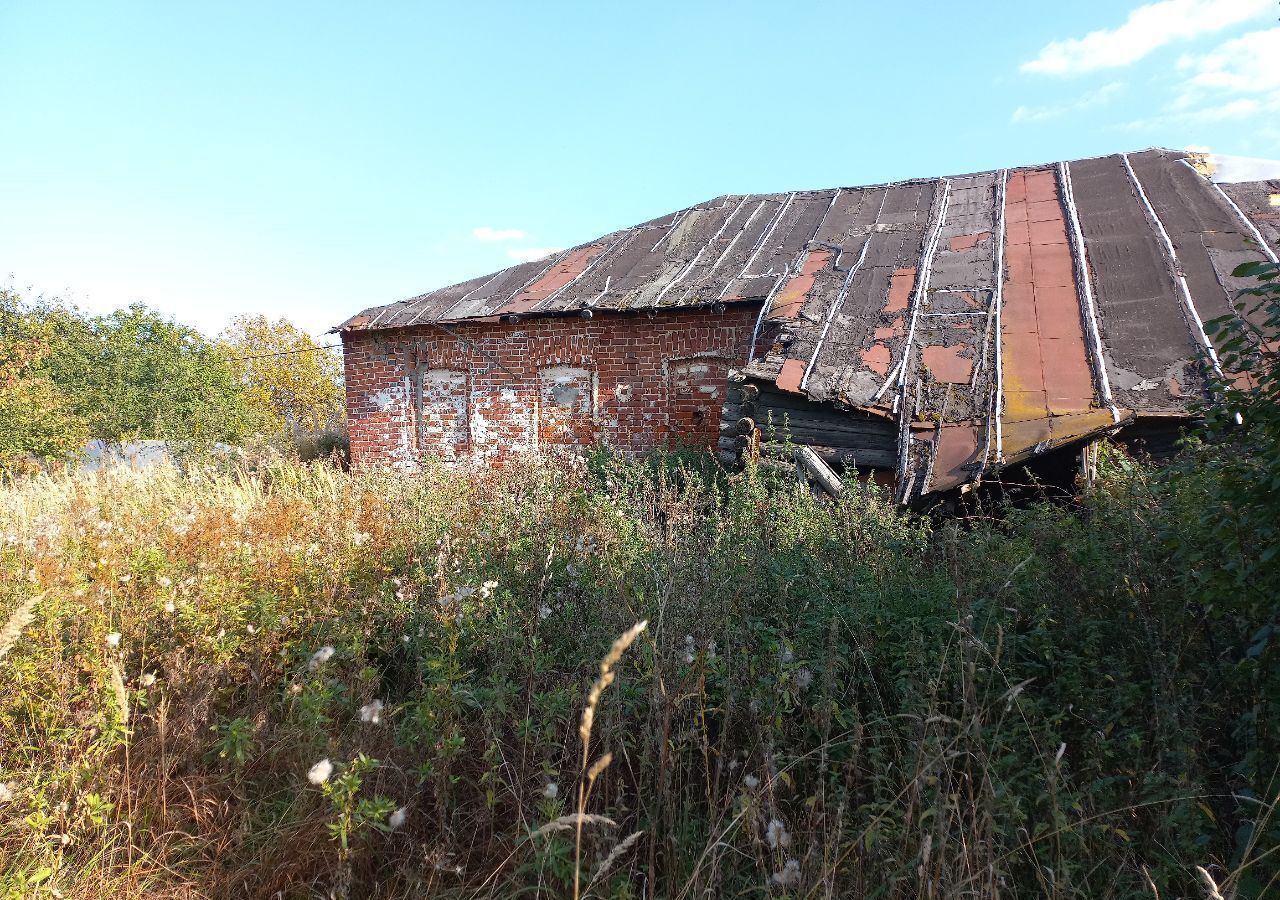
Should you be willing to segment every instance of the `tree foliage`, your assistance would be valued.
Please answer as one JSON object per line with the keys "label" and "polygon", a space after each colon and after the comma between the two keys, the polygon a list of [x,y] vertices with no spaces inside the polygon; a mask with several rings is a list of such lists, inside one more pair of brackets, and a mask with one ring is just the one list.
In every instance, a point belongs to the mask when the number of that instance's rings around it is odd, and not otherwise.
{"label": "tree foliage", "polygon": [[53,334],[48,324],[26,315],[16,295],[8,291],[0,291],[0,470],[15,467],[30,456],[41,458],[64,457],[82,445],[88,435],[87,424],[75,413],[67,396],[40,367],[49,355]]}
{"label": "tree foliage", "polygon": [[273,321],[258,315],[236,317],[219,338],[242,389],[246,407],[260,430],[281,432],[316,431],[339,422],[344,414],[341,359],[332,349],[319,346],[310,335],[284,318]]}
{"label": "tree foliage", "polygon": [[[1255,785],[1275,776],[1280,737],[1275,725],[1280,703],[1280,265],[1273,263],[1249,263],[1236,268],[1234,276],[1258,278],[1258,285],[1240,292],[1236,313],[1205,323],[1219,350],[1223,375],[1214,380],[1215,401],[1200,410],[1205,422],[1176,463],[1155,475],[1153,483],[1164,513],[1160,536],[1171,558],[1176,559],[1191,613],[1214,621],[1212,641],[1229,667],[1232,694],[1249,700],[1232,710],[1235,738],[1253,749],[1237,762],[1236,771]],[[1272,837],[1280,840],[1280,826]]]}
{"label": "tree foliage", "polygon": [[239,317],[215,341],[138,303],[103,316],[90,316],[73,306],[56,301],[26,302],[12,290],[0,292],[0,465],[30,464],[37,459],[58,460],[72,456],[91,437],[113,442],[154,439],[206,445],[213,442],[238,443],[254,433],[288,437],[293,444],[309,433],[313,443],[330,433],[340,442],[343,406],[340,358],[287,320],[270,321],[261,316]]}
{"label": "tree foliage", "polygon": [[141,439],[185,440],[199,442],[236,441],[245,435],[249,425],[239,383],[222,349],[194,329],[175,322],[138,303],[103,316],[86,317],[62,305],[35,311],[55,323],[57,334],[43,366],[51,379],[59,386],[88,425],[93,436],[110,441]]}
{"label": "tree foliage", "polygon": [[244,397],[245,392],[222,348],[192,328],[181,325],[138,303],[103,316],[88,316],[73,306],[40,300],[28,303],[11,291],[0,296],[0,452],[10,458],[65,459],[92,437],[114,442],[142,439],[158,439],[199,443],[234,442],[248,434],[252,423]]}

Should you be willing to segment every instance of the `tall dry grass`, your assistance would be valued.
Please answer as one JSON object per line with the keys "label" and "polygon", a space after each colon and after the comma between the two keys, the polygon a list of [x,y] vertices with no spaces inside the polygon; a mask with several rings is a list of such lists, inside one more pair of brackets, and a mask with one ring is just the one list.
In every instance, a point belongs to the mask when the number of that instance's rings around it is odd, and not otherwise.
{"label": "tall dry grass", "polygon": [[282,464],[255,472],[203,468],[29,478],[0,489],[0,613],[7,656],[0,659],[0,895],[84,897],[561,897],[1133,897],[1206,895],[1200,866],[1223,897],[1263,896],[1277,878],[1276,773],[1267,682],[1233,646],[1235,621],[1193,605],[1185,572],[1159,550],[1172,505],[1121,472],[1076,510],[1043,507],[1007,512],[1003,522],[936,525],[903,515],[867,487],[834,504],[753,471],[729,479],[677,461],[648,466],[532,460],[489,471],[430,470],[415,478]]}

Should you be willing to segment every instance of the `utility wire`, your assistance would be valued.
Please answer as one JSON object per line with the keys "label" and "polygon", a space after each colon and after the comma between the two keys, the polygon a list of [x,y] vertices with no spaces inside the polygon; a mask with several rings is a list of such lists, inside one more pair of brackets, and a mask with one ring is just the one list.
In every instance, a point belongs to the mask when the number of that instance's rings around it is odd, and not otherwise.
{"label": "utility wire", "polygon": [[329,345],[318,345],[314,347],[283,351],[254,355],[243,357],[232,357],[231,359],[235,361],[244,361],[295,354],[315,352],[341,347],[341,344],[333,344]]}

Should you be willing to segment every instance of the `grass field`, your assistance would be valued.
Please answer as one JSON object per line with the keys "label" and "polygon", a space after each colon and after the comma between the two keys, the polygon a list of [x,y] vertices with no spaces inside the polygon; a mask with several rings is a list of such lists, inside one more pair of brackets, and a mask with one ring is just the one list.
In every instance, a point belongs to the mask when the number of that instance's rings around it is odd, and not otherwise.
{"label": "grass field", "polygon": [[1142,468],[1110,455],[1101,482],[1073,506],[1041,505],[942,525],[902,514],[872,489],[855,486],[837,503],[753,471],[729,477],[674,459],[651,465],[533,460],[492,471],[431,470],[415,478],[284,464],[251,472],[206,467],[23,478],[0,487],[0,889],[2,897],[802,897],[1128,897],[1263,896],[1277,887],[1275,674],[1247,605],[1205,601],[1206,561],[1183,556],[1203,496],[1160,494]]}

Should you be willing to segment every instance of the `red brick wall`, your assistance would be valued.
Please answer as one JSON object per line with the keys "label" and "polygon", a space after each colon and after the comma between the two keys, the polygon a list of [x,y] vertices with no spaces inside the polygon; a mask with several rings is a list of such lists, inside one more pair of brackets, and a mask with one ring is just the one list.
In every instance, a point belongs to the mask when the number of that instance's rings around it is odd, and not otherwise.
{"label": "red brick wall", "polygon": [[515,450],[598,443],[628,451],[643,451],[676,443],[715,446],[729,366],[744,365],[758,309],[757,304],[732,304],[724,311],[671,311],[656,315],[600,313],[590,320],[577,317],[528,320],[516,323],[472,322],[448,326],[454,335],[432,326],[343,334],[348,418],[354,464],[387,463],[411,468],[420,453],[496,458]]}

